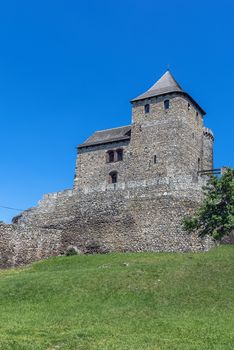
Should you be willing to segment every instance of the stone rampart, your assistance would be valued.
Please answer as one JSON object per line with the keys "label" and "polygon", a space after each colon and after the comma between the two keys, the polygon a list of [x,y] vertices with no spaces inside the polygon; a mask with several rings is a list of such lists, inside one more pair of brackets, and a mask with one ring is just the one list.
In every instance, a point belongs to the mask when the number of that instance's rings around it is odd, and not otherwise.
{"label": "stone rampart", "polygon": [[14,221],[14,225],[4,225],[4,235],[0,250],[3,258],[2,266],[22,265],[55,255],[65,254],[69,246],[76,246],[81,253],[105,252],[148,251],[191,251],[208,250],[210,246],[210,241],[198,239],[195,235],[191,236],[182,231],[181,224],[182,217],[196,209],[201,199],[202,178],[195,184],[189,176],[186,181],[179,177],[174,179],[147,181],[143,183],[134,182],[114,184],[105,189],[89,191],[66,191],[47,195],[40,201],[38,206],[24,212]]}
{"label": "stone rampart", "polygon": [[15,230],[13,225],[9,225],[2,223],[0,223],[0,268],[4,268],[9,267],[14,265],[14,234]]}

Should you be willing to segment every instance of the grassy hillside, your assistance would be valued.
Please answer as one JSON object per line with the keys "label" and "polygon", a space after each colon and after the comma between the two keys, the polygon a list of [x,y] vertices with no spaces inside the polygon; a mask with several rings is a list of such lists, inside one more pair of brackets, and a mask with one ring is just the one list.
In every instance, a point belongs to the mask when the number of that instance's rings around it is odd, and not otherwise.
{"label": "grassy hillside", "polygon": [[87,256],[59,257],[34,264],[29,268],[0,271],[0,349],[34,350],[49,349],[115,350],[119,349],[138,350],[146,349],[159,350],[177,350],[234,349],[234,246],[222,246],[207,253],[191,254],[158,253],[118,254]]}

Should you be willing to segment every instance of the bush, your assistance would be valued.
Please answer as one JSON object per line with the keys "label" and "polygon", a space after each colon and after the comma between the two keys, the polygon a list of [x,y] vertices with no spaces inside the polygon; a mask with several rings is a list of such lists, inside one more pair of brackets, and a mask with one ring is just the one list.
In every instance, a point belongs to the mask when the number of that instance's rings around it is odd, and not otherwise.
{"label": "bush", "polygon": [[71,256],[78,255],[78,249],[75,247],[68,247],[67,251],[66,252],[66,256]]}

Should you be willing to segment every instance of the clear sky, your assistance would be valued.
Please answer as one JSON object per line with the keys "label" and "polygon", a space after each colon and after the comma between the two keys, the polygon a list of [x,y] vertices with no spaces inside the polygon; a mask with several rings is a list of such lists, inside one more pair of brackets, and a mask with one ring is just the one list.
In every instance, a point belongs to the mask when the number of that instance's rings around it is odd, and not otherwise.
{"label": "clear sky", "polygon": [[[43,194],[72,187],[75,167],[76,145],[83,142],[94,130],[115,127],[129,124],[131,120],[131,108],[129,100],[148,89],[165,71],[169,63],[173,74],[182,87],[208,112],[204,122],[215,132],[215,167],[225,165],[234,166],[233,147],[234,107],[234,0],[169,0],[165,1],[149,0],[64,0],[16,1],[8,0],[0,3],[0,105],[1,127],[0,147],[1,151],[0,194],[0,205],[25,209],[36,204]],[[0,208],[0,220],[9,221],[17,212]]]}

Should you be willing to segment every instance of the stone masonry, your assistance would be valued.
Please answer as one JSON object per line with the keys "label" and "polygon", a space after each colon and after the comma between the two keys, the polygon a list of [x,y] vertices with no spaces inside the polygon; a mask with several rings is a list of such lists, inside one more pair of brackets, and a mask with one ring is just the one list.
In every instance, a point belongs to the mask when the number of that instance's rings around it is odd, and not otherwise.
{"label": "stone masonry", "polygon": [[213,170],[213,133],[202,124],[205,112],[191,96],[180,87],[168,70],[147,92],[132,100],[132,124],[127,126],[96,132],[82,144],[78,146],[78,155],[76,165],[76,171],[73,189],[45,195],[38,205],[22,213],[14,219],[11,225],[0,224],[0,267],[20,265],[51,256],[65,253],[69,246],[75,246],[81,253],[143,251],[191,251],[208,250],[212,243],[209,239],[201,239],[195,235],[189,235],[182,230],[181,220],[197,208],[202,199],[202,188],[206,181],[205,177],[200,175],[202,170]]}

